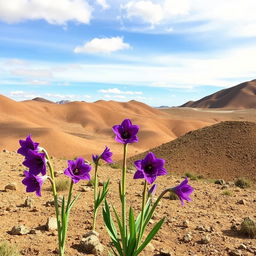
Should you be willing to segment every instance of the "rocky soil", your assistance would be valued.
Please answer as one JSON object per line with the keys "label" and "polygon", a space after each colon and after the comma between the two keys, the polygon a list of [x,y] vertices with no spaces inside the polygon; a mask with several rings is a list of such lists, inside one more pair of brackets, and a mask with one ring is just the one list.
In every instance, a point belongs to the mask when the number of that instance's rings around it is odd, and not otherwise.
{"label": "rocky soil", "polygon": [[[152,227],[161,217],[166,217],[166,222],[147,250],[143,255],[191,256],[212,255],[216,256],[227,255],[245,255],[249,256],[256,255],[256,239],[251,239],[241,236],[236,230],[245,217],[250,217],[256,219],[256,191],[254,187],[243,189],[236,187],[232,181],[225,184],[214,184],[205,179],[189,182],[196,189],[192,196],[192,202],[187,203],[182,207],[179,201],[171,200],[167,197],[162,200],[150,225]],[[37,197],[33,194],[25,193],[25,188],[21,183],[23,175],[22,157],[13,152],[0,152],[0,240],[5,240],[18,247],[22,255],[34,256],[39,255],[56,255],[56,243],[57,239],[55,227],[45,227],[49,217],[54,217],[54,208],[51,204],[52,198],[49,184],[45,183],[41,198]],[[86,255],[83,251],[81,244],[84,235],[91,229],[92,221],[92,204],[93,192],[91,187],[87,186],[87,182],[79,182],[75,187],[74,195],[81,192],[81,196],[71,212],[67,243],[67,256],[79,256]],[[101,181],[105,180],[110,177],[111,182],[108,200],[119,209],[118,190],[118,182],[120,178],[120,170],[101,165],[99,172]],[[142,180],[132,180],[133,172],[131,169],[128,174],[128,201],[136,210],[140,209],[142,185]],[[157,194],[166,187],[173,187],[184,179],[173,172],[170,176],[157,178]],[[105,256],[109,243],[109,239],[100,215],[97,230],[100,234],[100,240],[105,247]],[[65,178],[61,173],[65,169],[67,164],[65,159],[54,159],[53,162],[59,179]],[[59,194],[67,194],[67,190]]]}

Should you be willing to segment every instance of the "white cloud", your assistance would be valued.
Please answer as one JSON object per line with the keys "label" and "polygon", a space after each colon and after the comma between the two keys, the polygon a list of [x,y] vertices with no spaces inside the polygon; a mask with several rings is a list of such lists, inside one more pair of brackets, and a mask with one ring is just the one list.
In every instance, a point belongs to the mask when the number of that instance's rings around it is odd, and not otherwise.
{"label": "white cloud", "polygon": [[74,50],[75,53],[88,53],[92,54],[97,53],[110,53],[121,50],[130,48],[130,46],[129,44],[124,42],[122,37],[114,37],[110,38],[95,38],[90,41],[86,43],[82,46],[77,46]]}
{"label": "white cloud", "polygon": [[132,95],[142,95],[143,93],[139,91],[121,91],[120,89],[116,88],[111,88],[107,89],[102,89],[97,92],[104,93],[117,94]]}
{"label": "white cloud", "polygon": [[12,71],[11,69],[11,74],[15,76],[28,77],[34,78],[32,77],[39,78],[51,78],[52,76],[52,72],[48,69],[13,69]]}
{"label": "white cloud", "polygon": [[81,23],[89,23],[91,16],[92,9],[89,5],[85,0],[21,0],[14,0],[8,1],[4,0],[0,0],[0,20],[9,23],[13,23],[22,21],[27,20],[34,20],[43,19],[52,24],[64,25],[69,21],[75,21]]}
{"label": "white cloud", "polygon": [[109,7],[109,6],[106,1],[107,0],[97,0],[97,3],[104,9],[108,9]]}
{"label": "white cloud", "polygon": [[164,16],[163,10],[161,6],[150,1],[130,1],[124,6],[123,7],[127,12],[127,18],[131,18],[138,17],[145,21],[146,22],[153,24],[157,24],[163,20]]}
{"label": "white cloud", "polygon": [[141,0],[139,1],[130,1],[123,6],[125,13],[124,18],[130,19],[136,17],[142,20],[143,22],[151,24],[150,30],[157,25],[165,25],[164,30],[166,33],[171,24],[174,33],[217,31],[221,31],[233,36],[242,36],[251,37],[255,36],[256,18],[255,12],[256,8],[256,0],[225,0],[227,1],[219,0],[212,2],[204,0],[161,0],[157,1],[149,0]]}

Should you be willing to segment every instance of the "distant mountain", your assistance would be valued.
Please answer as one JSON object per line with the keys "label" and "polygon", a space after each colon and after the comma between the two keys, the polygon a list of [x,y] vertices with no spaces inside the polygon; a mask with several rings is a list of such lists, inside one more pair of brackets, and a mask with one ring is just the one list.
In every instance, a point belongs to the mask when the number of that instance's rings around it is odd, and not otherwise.
{"label": "distant mountain", "polygon": [[163,105],[161,106],[155,107],[158,109],[165,109],[170,107],[168,106]]}
{"label": "distant mountain", "polygon": [[72,102],[68,100],[60,100],[62,101],[58,101],[55,103],[60,104],[64,104]]}
{"label": "distant mountain", "polygon": [[251,81],[245,82],[235,86],[227,89],[221,90],[215,93],[205,97],[197,101],[190,101],[180,106],[181,107],[207,108],[222,108],[237,109],[241,109],[256,108],[256,79]]}
{"label": "distant mountain", "polygon": [[55,103],[51,101],[40,97],[36,97],[36,98],[31,99],[34,101],[36,101],[48,103]]}

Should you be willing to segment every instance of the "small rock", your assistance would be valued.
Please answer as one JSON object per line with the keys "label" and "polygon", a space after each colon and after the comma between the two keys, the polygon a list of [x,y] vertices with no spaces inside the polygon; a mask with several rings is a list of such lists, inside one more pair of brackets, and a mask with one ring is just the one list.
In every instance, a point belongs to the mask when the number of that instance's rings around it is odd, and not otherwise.
{"label": "small rock", "polygon": [[80,188],[80,191],[83,192],[88,192],[93,190],[93,188],[88,186],[84,186]]}
{"label": "small rock", "polygon": [[9,151],[5,149],[3,149],[4,154],[5,153],[9,153]]}
{"label": "small rock", "polygon": [[155,251],[155,248],[152,243],[149,243],[145,248],[145,252],[151,252],[151,253]]}
{"label": "small rock", "polygon": [[227,185],[223,185],[221,188],[222,190],[230,188],[229,187],[229,185],[225,184]]}
{"label": "small rock", "polygon": [[25,207],[32,208],[33,206],[34,201],[31,197],[27,197],[25,200],[24,205]]}
{"label": "small rock", "polygon": [[207,235],[203,237],[200,241],[201,244],[209,244],[211,240],[210,236]]}
{"label": "small rock", "polygon": [[247,202],[243,199],[242,199],[238,201],[237,200],[237,204],[245,205],[246,203]]}
{"label": "small rock", "polygon": [[239,250],[231,250],[229,253],[230,256],[242,256],[242,252]]}
{"label": "small rock", "polygon": [[184,235],[183,239],[181,240],[186,243],[187,243],[191,241],[192,241],[192,237],[191,234],[187,233],[189,234]]}
{"label": "small rock", "polygon": [[17,190],[17,186],[16,183],[10,183],[6,185],[5,188],[6,192],[8,190]]}
{"label": "small rock", "polygon": [[49,217],[47,220],[46,226],[46,230],[48,231],[52,231],[57,230],[57,221],[56,217]]}
{"label": "small rock", "polygon": [[238,248],[238,249],[247,250],[247,246],[243,244],[240,244]]}
{"label": "small rock", "polygon": [[[54,200],[49,200],[51,201],[47,201],[45,205],[48,207],[50,206],[54,206]],[[58,196],[57,203],[58,201],[58,206],[61,207],[62,203],[63,196],[62,198],[62,196]]]}
{"label": "small rock", "polygon": [[159,251],[159,256],[171,256],[172,255],[170,251],[166,249],[161,248]]}
{"label": "small rock", "polygon": [[11,235],[25,235],[31,232],[30,231],[27,227],[26,227],[22,225],[18,226],[14,226],[10,232]]}
{"label": "small rock", "polygon": [[83,237],[80,243],[85,253],[91,253],[95,255],[103,255],[104,250],[104,246],[100,243],[99,238],[95,233],[96,232],[90,231],[92,232],[87,233],[84,238]]}
{"label": "small rock", "polygon": [[189,221],[188,220],[184,220],[181,226],[185,228],[188,228],[189,226]]}
{"label": "small rock", "polygon": [[227,183],[222,179],[219,179],[215,181],[215,184],[224,185]]}

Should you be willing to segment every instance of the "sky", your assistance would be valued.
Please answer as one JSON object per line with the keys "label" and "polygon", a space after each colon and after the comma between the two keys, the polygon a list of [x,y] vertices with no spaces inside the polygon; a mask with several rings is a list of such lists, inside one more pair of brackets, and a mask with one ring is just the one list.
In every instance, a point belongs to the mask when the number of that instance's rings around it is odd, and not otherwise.
{"label": "sky", "polygon": [[111,100],[122,101],[137,100],[153,106],[178,106],[190,100],[196,100],[215,92],[255,78],[256,40],[256,0],[138,0],[28,0],[0,0],[0,93],[17,101],[41,97],[55,101],[65,100],[93,102],[99,100]]}

